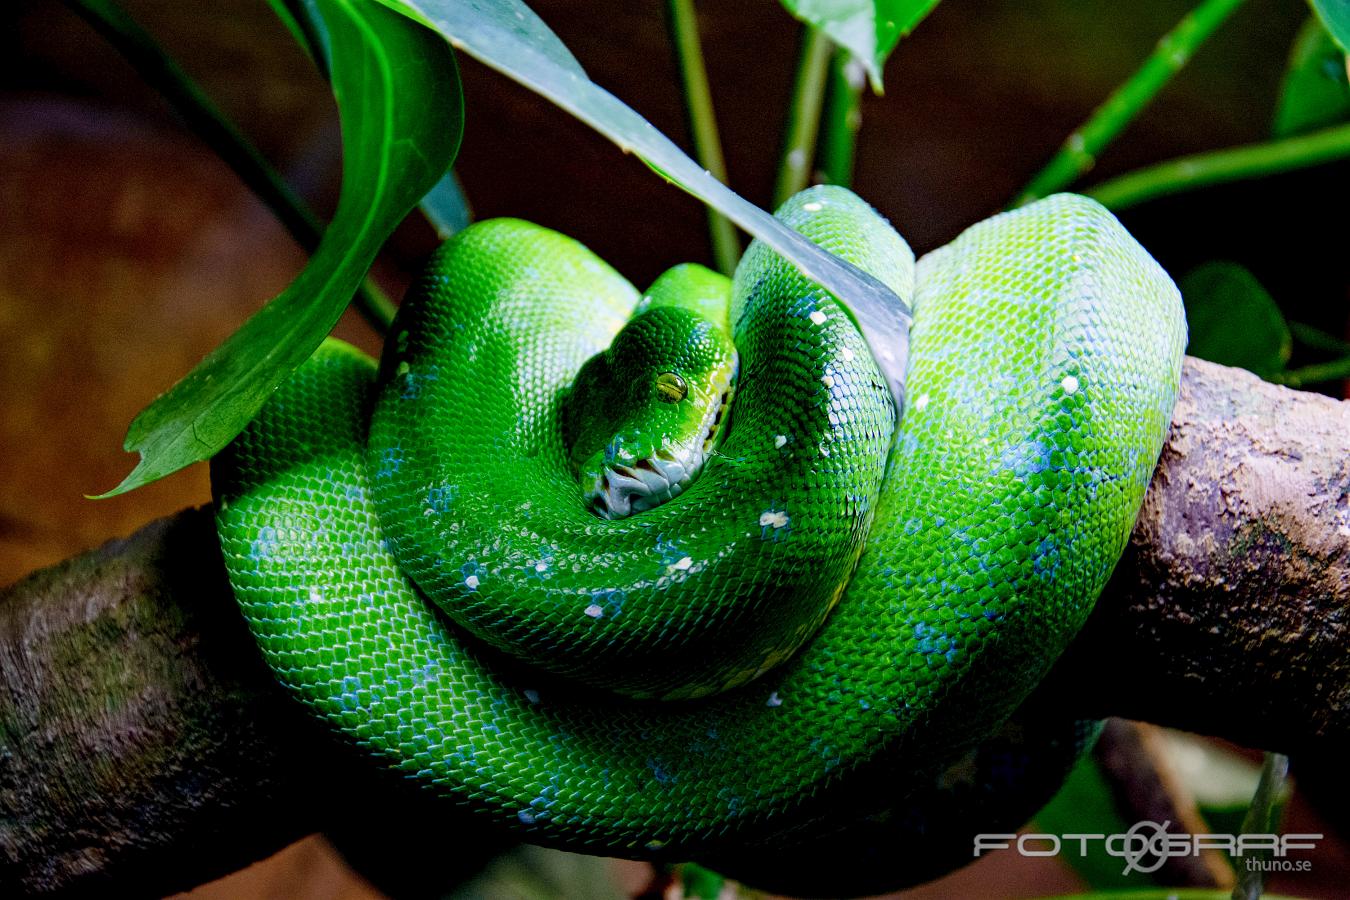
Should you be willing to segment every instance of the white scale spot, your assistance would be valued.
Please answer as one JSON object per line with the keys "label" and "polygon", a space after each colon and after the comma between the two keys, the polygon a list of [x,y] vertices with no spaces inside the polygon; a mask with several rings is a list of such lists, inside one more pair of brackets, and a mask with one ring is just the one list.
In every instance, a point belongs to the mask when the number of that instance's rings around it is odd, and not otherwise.
{"label": "white scale spot", "polygon": [[785,446],[788,440],[787,435],[780,434],[775,436],[774,443],[775,448],[780,449]]}
{"label": "white scale spot", "polygon": [[930,401],[930,397],[926,392],[917,397],[914,403],[914,409],[917,411],[921,411],[926,408]]}
{"label": "white scale spot", "polygon": [[584,611],[585,615],[592,618],[600,618],[603,614],[603,608],[596,604],[590,604]]}
{"label": "white scale spot", "polygon": [[773,510],[768,510],[760,514],[759,521],[760,527],[766,527],[781,528],[786,526],[789,521],[789,517],[787,513],[783,511]]}
{"label": "white scale spot", "polygon": [[832,375],[826,374],[821,379],[822,384],[827,388],[832,388],[834,385],[834,380]]}
{"label": "white scale spot", "polygon": [[819,211],[824,205],[820,202],[810,202],[803,205],[803,210],[810,212]]}
{"label": "white scale spot", "polygon": [[309,600],[313,603],[318,603],[323,601],[323,595],[318,589],[311,589],[309,593]]}
{"label": "white scale spot", "polygon": [[823,325],[827,320],[827,316],[823,311],[815,310],[810,313],[809,317],[812,322],[817,325]]}
{"label": "white scale spot", "polygon": [[781,706],[783,701],[777,692],[772,692],[766,702],[766,706],[773,708]]}
{"label": "white scale spot", "polygon": [[692,564],[692,559],[688,555],[671,564],[670,568],[674,570],[685,571],[689,570]]}
{"label": "white scale spot", "polygon": [[1071,375],[1065,377],[1061,382],[1061,386],[1064,392],[1069,395],[1076,393],[1079,387],[1079,380],[1075,377]]}
{"label": "white scale spot", "polygon": [[534,567],[535,571],[541,573],[547,570],[548,566],[547,562],[542,560],[537,562]]}
{"label": "white scale spot", "polygon": [[518,812],[518,818],[521,823],[528,825],[534,824],[536,820],[533,812],[529,810],[522,810]]}
{"label": "white scale spot", "polygon": [[465,578],[464,582],[465,586],[472,590],[476,590],[479,586],[480,582],[478,576],[474,575],[470,575]]}
{"label": "white scale spot", "polygon": [[788,155],[788,162],[791,167],[799,169],[806,165],[806,152],[799,147],[791,151]]}
{"label": "white scale spot", "polygon": [[854,361],[855,355],[851,349],[847,347],[843,347],[840,352],[841,358],[845,361]]}

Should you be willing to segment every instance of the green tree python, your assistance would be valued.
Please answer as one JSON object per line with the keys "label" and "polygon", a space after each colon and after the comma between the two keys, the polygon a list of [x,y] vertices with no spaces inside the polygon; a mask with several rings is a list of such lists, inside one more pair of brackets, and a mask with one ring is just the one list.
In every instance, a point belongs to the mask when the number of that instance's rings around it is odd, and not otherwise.
{"label": "green tree python", "polygon": [[[989,751],[1087,616],[1123,549],[1159,455],[1179,384],[1185,329],[1179,293],[1164,271],[1106,210],[1087,198],[1061,194],[987,220],[919,260],[885,220],[846,189],[819,186],[795,196],[776,214],[783,222],[886,284],[914,310],[902,416],[846,307],[757,241],[746,252],[732,280],[690,264],[666,272],[644,295],[578,242],[533,224],[504,218],[475,224],[438,249],[401,307],[379,364],[331,339],[291,377],[212,467],[220,539],[237,600],[274,674],[310,709],[385,765],[529,841],[611,856],[720,859],[731,870],[790,871],[813,840],[842,847],[851,822],[889,829],[886,812],[940,793],[954,769]],[[1087,732],[1070,722],[1044,731],[1060,772]]]}

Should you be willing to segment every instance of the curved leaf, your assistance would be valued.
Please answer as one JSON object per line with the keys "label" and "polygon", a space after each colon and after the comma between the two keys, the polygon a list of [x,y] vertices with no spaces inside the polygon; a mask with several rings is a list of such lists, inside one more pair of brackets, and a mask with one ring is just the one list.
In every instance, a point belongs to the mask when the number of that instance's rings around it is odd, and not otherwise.
{"label": "curved leaf", "polygon": [[462,129],[462,100],[453,53],[437,36],[369,0],[317,0],[332,58],[333,85],[342,120],[343,178],[337,213],[316,252],[297,279],[167,392],[140,413],[130,427],[123,447],[142,456],[125,481],[103,496],[121,494],[214,455],[239,433],[280,383],[311,354],[338,319],[389,233],[448,169],[456,154]]}
{"label": "curved leaf", "polygon": [[1272,297],[1246,268],[1231,262],[1210,262],[1193,270],[1180,282],[1190,338],[1187,353],[1220,364],[1244,368],[1268,380],[1283,370],[1291,354],[1292,340],[1288,325]]}
{"label": "curved leaf", "polygon": [[901,38],[909,33],[937,4],[940,0],[782,0],[784,7],[796,18],[823,31],[836,43],[848,50],[866,69],[874,90],[879,94],[882,89],[882,71],[886,60]]}
{"label": "curved leaf", "polygon": [[1273,136],[1285,137],[1303,133],[1350,120],[1350,83],[1347,79],[1347,59],[1345,53],[1336,43],[1316,16],[1307,20],[1294,41],[1272,127]]}
{"label": "curved leaf", "polygon": [[898,403],[902,397],[910,318],[907,304],[876,279],[827,252],[727,188],[642,117],[603,88],[590,81],[553,32],[520,0],[379,0],[440,32],[453,46],[538,93],[600,132],[626,152],[633,152],[659,174],[723,214],[796,265],[805,275],[838,296],[855,318]]}
{"label": "curved leaf", "polygon": [[[271,8],[323,75],[328,78],[329,70],[328,57],[330,52],[327,32],[317,5],[319,0],[267,0]],[[468,226],[471,220],[469,207],[459,182],[453,171],[446,171],[442,178],[423,198],[420,204],[421,210],[440,238],[445,239]]]}
{"label": "curved leaf", "polygon": [[1322,20],[1328,31],[1343,50],[1350,51],[1350,0],[1311,0],[1313,7]]}

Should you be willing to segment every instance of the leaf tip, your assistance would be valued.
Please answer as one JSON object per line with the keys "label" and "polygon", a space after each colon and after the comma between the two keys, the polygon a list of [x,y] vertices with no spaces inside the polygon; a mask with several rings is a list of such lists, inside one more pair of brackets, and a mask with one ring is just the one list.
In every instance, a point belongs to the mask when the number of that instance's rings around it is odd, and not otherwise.
{"label": "leaf tip", "polygon": [[94,501],[109,499],[131,492],[174,473],[186,466],[181,464],[174,468],[155,467],[142,451],[141,458],[131,472],[127,474],[121,482],[111,489],[101,494],[84,494],[85,499]]}

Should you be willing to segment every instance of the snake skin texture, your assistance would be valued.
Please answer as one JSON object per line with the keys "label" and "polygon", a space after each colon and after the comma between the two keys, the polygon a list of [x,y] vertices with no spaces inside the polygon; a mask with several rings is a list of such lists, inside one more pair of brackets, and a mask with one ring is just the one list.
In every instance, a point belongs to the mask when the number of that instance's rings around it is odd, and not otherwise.
{"label": "snake skin texture", "polygon": [[212,466],[221,541],[238,602],[276,676],[314,712],[386,765],[533,842],[606,855],[735,858],[737,848],[795,844],[915,795],[1004,727],[1084,621],[1123,549],[1161,448],[1177,391],[1185,337],[1180,295],[1165,273],[1101,205],[1065,194],[984,221],[918,262],[888,224],[847,190],[821,187],[798,194],[777,213],[783,221],[890,285],[914,307],[905,409],[898,424],[882,381],[844,307],[764,247],[752,243],[734,278],[732,323],[743,366],[724,442],[693,487],[667,504],[620,521],[602,521],[587,511],[559,434],[558,399],[585,360],[606,346],[640,299],[637,290],[570,239],[514,219],[478,223],[441,248],[403,305],[380,366],[339,341],[326,342]]}

